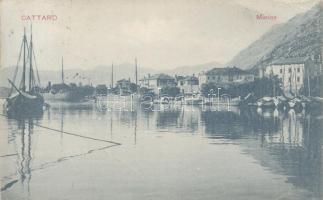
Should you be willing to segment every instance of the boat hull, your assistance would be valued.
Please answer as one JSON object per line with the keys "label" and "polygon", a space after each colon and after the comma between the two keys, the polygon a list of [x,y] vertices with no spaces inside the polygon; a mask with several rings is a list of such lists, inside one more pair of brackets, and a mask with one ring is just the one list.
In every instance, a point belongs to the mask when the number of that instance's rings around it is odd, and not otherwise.
{"label": "boat hull", "polygon": [[203,101],[202,99],[198,98],[186,98],[183,103],[183,104],[190,105],[201,105]]}
{"label": "boat hull", "polygon": [[273,108],[275,107],[275,103],[273,98],[269,97],[265,97],[257,101],[257,103],[258,107],[267,108]]}
{"label": "boat hull", "polygon": [[5,104],[6,112],[8,116],[28,116],[32,114],[41,114],[43,111],[44,102],[44,98],[43,97],[39,95],[35,95],[34,98],[28,98],[21,94],[11,97],[7,98]]}
{"label": "boat hull", "polygon": [[70,91],[66,92],[59,92],[55,94],[51,93],[51,92],[43,94],[45,100],[50,101],[61,101],[72,102],[76,102],[84,100],[85,96],[80,93],[81,92],[73,91]]}
{"label": "boat hull", "polygon": [[290,109],[294,109],[299,110],[303,108],[302,103],[303,102],[297,99],[292,99],[294,100],[290,100],[288,103],[288,105]]}

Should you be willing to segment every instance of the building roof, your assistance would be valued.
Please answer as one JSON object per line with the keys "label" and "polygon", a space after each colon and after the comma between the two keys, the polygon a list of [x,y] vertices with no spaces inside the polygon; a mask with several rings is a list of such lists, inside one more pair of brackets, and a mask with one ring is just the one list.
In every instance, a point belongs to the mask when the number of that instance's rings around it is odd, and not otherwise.
{"label": "building roof", "polygon": [[175,75],[175,78],[178,82],[180,80],[184,80],[186,78],[184,76],[178,75],[179,76]]}
{"label": "building roof", "polygon": [[305,63],[308,59],[307,57],[295,57],[291,58],[282,58],[272,62],[271,65],[281,65],[296,64],[301,64]]}
{"label": "building roof", "polygon": [[159,79],[163,79],[174,80],[174,78],[173,77],[163,73],[159,73],[161,74],[156,74],[149,77],[145,77],[144,79],[154,80]]}
{"label": "building roof", "polygon": [[186,76],[184,79],[187,81],[198,81],[198,78],[195,76]]}
{"label": "building roof", "polygon": [[228,67],[224,68],[214,68],[206,72],[206,75],[226,75],[231,74],[229,75],[240,74],[249,74],[249,73],[239,68],[235,67]]}

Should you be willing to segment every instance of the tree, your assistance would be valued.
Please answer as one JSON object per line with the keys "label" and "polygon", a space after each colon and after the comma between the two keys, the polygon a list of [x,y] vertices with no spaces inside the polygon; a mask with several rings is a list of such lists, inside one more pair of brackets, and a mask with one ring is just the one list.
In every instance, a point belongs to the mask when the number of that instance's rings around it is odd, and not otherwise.
{"label": "tree", "polygon": [[131,94],[136,93],[137,93],[137,90],[138,86],[134,83],[130,83],[129,87]]}
{"label": "tree", "polygon": [[167,86],[169,87],[165,87],[161,89],[160,93],[162,96],[166,96],[173,97],[178,96],[180,93],[180,88],[176,87],[171,87]]}
{"label": "tree", "polygon": [[215,83],[206,83],[208,84],[203,84],[201,88],[201,92],[203,96],[208,97],[210,93],[211,94],[212,93],[213,95],[214,91],[217,91],[217,87]]}
{"label": "tree", "polygon": [[153,90],[146,87],[141,87],[139,90],[139,94],[144,95],[150,94],[154,94]]}
{"label": "tree", "polygon": [[[217,92],[218,88],[221,88],[220,93],[220,95],[226,94],[230,95],[231,98],[238,97],[244,97],[248,95],[250,93],[252,93],[256,99],[266,96],[281,95],[282,91],[279,85],[279,81],[277,77],[273,77],[269,78],[265,77],[261,79],[256,79],[255,81],[247,83],[233,83],[227,84],[213,83],[203,84],[202,87],[201,92],[206,98],[210,95],[217,95]],[[275,95],[274,93],[275,90]]]}

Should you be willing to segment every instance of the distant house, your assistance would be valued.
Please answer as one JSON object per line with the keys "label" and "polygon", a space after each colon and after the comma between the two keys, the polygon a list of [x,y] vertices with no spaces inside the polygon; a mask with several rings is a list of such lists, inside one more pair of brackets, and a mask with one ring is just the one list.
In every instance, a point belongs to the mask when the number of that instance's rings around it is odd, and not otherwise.
{"label": "distant house", "polygon": [[182,76],[178,76],[174,77],[176,78],[177,87],[179,87],[182,94],[194,94],[199,93],[199,83],[198,76],[197,78],[194,74],[193,76],[185,76],[187,77]]}
{"label": "distant house", "polygon": [[280,81],[281,86],[284,91],[289,91],[293,93],[298,93],[300,89],[304,86],[304,81],[307,75],[308,76],[315,75],[316,71],[312,61],[308,58],[299,57],[297,58],[287,58],[278,60],[273,62],[267,66],[263,68],[263,75],[267,77],[276,76]]}
{"label": "distant house", "polygon": [[199,74],[199,81],[200,89],[203,84],[213,83],[224,84],[230,84],[234,83],[238,84],[241,83],[245,83],[254,81],[254,76],[253,74],[243,70],[236,67],[227,67],[225,68],[214,68],[204,73]]}
{"label": "distant house", "polygon": [[132,92],[132,84],[129,78],[128,80],[126,79],[120,79],[122,80],[118,80],[116,84],[116,88],[118,89],[120,94],[122,95],[131,94]]}
{"label": "distant house", "polygon": [[151,89],[157,94],[159,94],[160,90],[165,87],[175,87],[176,85],[176,83],[175,78],[172,77],[166,74],[160,73],[162,74],[157,74],[150,76],[149,74],[148,77],[144,77],[143,79],[139,80],[140,87],[145,87],[149,89]]}

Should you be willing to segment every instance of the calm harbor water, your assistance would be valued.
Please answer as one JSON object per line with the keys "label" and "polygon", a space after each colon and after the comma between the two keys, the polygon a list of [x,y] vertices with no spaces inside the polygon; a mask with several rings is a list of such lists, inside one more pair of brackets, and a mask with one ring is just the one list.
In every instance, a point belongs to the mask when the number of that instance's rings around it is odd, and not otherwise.
{"label": "calm harbor water", "polygon": [[[1,195],[3,199],[157,199],[256,199],[303,199],[323,199],[323,193],[323,119],[321,113],[296,113],[292,110],[284,112],[234,108],[217,110],[192,106],[180,106],[175,108],[161,107],[153,112],[141,109],[125,110],[99,110],[96,105],[91,103],[79,105],[71,104],[54,104],[38,118],[18,120],[0,116],[1,146],[0,168],[1,182]],[[70,135],[75,134],[120,143],[121,145]]]}

